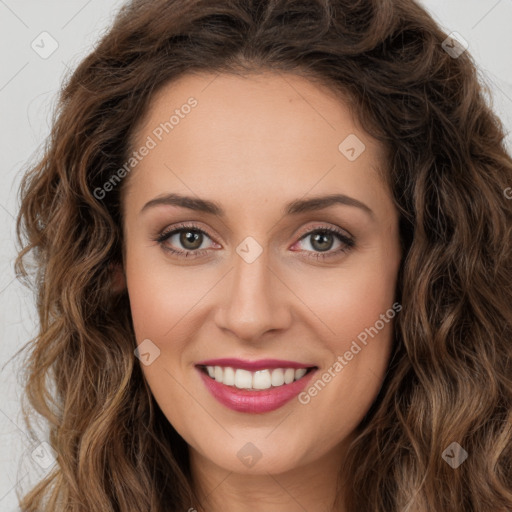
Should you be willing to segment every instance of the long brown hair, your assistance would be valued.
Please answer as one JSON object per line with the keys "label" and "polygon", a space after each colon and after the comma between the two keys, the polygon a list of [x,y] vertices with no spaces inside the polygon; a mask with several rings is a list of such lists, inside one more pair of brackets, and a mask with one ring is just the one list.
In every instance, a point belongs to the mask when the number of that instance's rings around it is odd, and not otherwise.
{"label": "long brown hair", "polygon": [[[109,512],[183,510],[196,506],[185,441],[176,433],[155,402],[133,352],[136,345],[126,293],[114,290],[112,265],[121,264],[123,247],[119,185],[99,200],[94,193],[126,162],[134,130],[158,88],[187,72],[246,73],[264,70],[301,74],[346,96],[363,127],[389,150],[386,174],[400,218],[400,236],[404,251],[396,290],[403,309],[396,319],[392,359],[380,393],[357,430],[343,469],[349,480],[345,502],[348,512],[498,511],[512,509],[512,202],[504,192],[512,185],[512,160],[504,148],[504,129],[488,104],[473,61],[468,51],[457,57],[444,50],[446,35],[423,8],[412,0],[137,0],[123,6],[111,28],[64,84],[45,151],[39,162],[27,170],[20,189],[21,203],[17,226],[20,249],[15,268],[21,280],[34,283],[40,324],[37,336],[27,344],[26,391],[31,407],[45,418],[58,462],[45,478],[21,499],[22,511]],[[443,459],[443,452],[455,441],[469,454],[456,470]],[[27,256],[34,257],[34,273],[28,269]],[[30,426],[30,411],[24,413]]]}

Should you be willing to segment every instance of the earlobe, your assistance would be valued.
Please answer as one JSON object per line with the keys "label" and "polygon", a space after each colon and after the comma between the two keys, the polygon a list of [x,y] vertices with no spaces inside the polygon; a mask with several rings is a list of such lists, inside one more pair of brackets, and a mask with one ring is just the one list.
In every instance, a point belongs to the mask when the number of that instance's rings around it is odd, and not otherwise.
{"label": "earlobe", "polygon": [[111,283],[112,285],[112,292],[117,293],[123,292],[126,288],[126,280],[122,264],[118,263],[110,263],[109,267],[112,273]]}

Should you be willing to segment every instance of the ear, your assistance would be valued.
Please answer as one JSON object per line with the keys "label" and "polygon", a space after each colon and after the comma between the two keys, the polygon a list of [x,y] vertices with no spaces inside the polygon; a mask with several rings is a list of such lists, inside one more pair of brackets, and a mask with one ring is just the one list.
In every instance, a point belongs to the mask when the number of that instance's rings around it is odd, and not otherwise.
{"label": "ear", "polygon": [[126,288],[126,279],[123,266],[119,263],[110,263],[109,266],[112,273],[112,277],[111,281],[112,287],[112,291],[115,293],[119,293],[123,292]]}

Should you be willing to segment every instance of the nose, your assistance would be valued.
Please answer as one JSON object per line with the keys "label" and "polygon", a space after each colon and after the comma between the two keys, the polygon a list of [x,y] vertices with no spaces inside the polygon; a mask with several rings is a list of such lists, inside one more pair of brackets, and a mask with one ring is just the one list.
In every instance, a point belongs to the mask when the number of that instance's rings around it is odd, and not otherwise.
{"label": "nose", "polygon": [[236,253],[234,257],[234,267],[227,277],[220,305],[216,313],[216,325],[224,331],[229,331],[235,338],[251,343],[257,342],[269,331],[274,333],[287,328],[291,320],[291,301],[292,293],[276,270],[269,265],[268,251],[264,250],[255,260],[249,263]]}

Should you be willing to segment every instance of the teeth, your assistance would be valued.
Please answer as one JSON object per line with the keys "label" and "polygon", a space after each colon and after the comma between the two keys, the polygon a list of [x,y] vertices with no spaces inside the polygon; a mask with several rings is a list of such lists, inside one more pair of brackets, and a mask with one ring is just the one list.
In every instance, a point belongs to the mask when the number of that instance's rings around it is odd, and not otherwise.
{"label": "teeth", "polygon": [[272,371],[271,380],[271,385],[276,387],[279,386],[283,385],[285,382],[285,372],[281,369],[276,369]]}
{"label": "teeth", "polygon": [[235,373],[235,381],[234,383],[236,387],[240,389],[251,388],[252,386],[252,375],[249,371],[241,369],[237,369]]}
{"label": "teeth", "polygon": [[295,371],[293,368],[289,368],[284,371],[284,380],[285,384],[288,384],[294,381],[295,377]]}
{"label": "teeth", "polygon": [[210,366],[206,366],[207,373],[210,377],[223,384],[241,389],[265,390],[273,387],[277,387],[292,383],[293,381],[298,380],[304,376],[307,372],[307,368],[301,368],[297,369],[289,368],[266,369],[253,372],[243,369],[235,369],[231,367]]}
{"label": "teeth", "polygon": [[227,385],[234,386],[236,381],[235,380],[235,371],[230,367],[229,367],[224,368],[224,369],[222,381],[224,383]]}
{"label": "teeth", "polygon": [[305,375],[307,370],[303,368],[295,370],[295,380],[297,380],[301,378]]}
{"label": "teeth", "polygon": [[255,371],[253,378],[252,385],[253,389],[269,389],[271,386],[271,375],[269,370]]}

